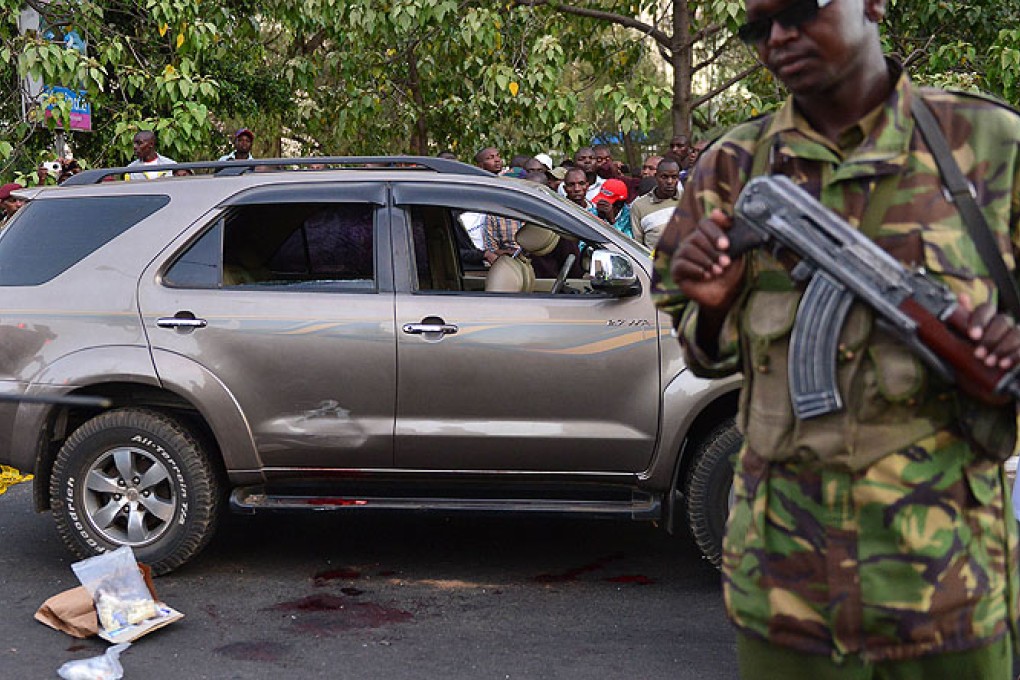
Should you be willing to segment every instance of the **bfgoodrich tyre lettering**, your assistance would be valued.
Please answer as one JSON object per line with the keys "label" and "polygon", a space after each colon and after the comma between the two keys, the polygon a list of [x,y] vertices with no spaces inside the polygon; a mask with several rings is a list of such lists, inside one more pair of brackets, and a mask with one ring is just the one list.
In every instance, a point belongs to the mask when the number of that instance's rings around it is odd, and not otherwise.
{"label": "bfgoodrich tyre lettering", "polygon": [[50,488],[52,510],[60,535],[71,550],[83,558],[125,545],[131,546],[139,560],[150,564],[156,573],[165,573],[179,566],[199,552],[211,538],[220,506],[220,489],[209,457],[210,447],[176,417],[156,410],[128,408],[105,413],[86,422],[67,439],[56,457]]}

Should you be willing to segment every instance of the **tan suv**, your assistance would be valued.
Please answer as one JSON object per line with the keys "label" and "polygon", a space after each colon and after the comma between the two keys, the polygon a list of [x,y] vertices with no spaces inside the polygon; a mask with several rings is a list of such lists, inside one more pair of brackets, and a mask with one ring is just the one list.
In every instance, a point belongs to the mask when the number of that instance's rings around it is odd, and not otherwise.
{"label": "tan suv", "polygon": [[[107,183],[124,169],[87,171],[59,188],[24,190],[29,202],[0,234],[0,390],[25,397],[101,395],[111,407],[20,402],[0,404],[0,462],[34,472],[36,508],[51,510],[64,542],[81,558],[128,544],[160,573],[184,564],[208,542],[224,510],[412,510],[559,513],[687,524],[705,555],[717,564],[732,475],[730,458],[741,442],[733,427],[738,381],[703,381],[686,370],[666,316],[657,313],[650,299],[649,252],[543,186],[498,177],[456,162],[410,156],[189,164],[194,176]],[[529,248],[485,266],[465,226],[478,218],[527,224]]]}

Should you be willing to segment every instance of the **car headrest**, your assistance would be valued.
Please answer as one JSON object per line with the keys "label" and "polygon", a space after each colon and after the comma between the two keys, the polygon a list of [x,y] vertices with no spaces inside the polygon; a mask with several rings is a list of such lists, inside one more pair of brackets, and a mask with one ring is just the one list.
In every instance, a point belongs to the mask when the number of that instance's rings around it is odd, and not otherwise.
{"label": "car headrest", "polygon": [[547,255],[555,248],[559,241],[560,237],[558,234],[548,229],[531,224],[524,224],[517,232],[515,236],[515,241],[527,252],[534,255],[541,256]]}

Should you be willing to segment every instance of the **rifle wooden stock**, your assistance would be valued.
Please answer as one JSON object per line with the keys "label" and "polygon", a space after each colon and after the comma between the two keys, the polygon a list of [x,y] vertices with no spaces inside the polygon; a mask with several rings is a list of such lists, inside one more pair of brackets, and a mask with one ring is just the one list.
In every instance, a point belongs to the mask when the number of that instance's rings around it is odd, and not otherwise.
{"label": "rifle wooden stock", "polygon": [[991,404],[1001,405],[1018,396],[1012,379],[1014,369],[1004,370],[996,366],[990,367],[973,355],[977,344],[968,337],[968,312],[958,304],[944,323],[910,298],[900,305],[900,309],[917,323],[917,335],[919,340],[952,368],[959,385],[969,393]]}

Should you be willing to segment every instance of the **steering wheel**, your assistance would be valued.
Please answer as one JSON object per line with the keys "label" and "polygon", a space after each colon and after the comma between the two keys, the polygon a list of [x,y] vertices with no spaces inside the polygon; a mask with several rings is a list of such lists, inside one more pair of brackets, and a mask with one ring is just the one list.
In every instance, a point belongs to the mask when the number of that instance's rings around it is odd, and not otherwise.
{"label": "steering wheel", "polygon": [[569,272],[576,258],[572,252],[566,258],[558,273],[557,277],[549,290],[551,294],[556,294],[560,292],[564,285]]}

